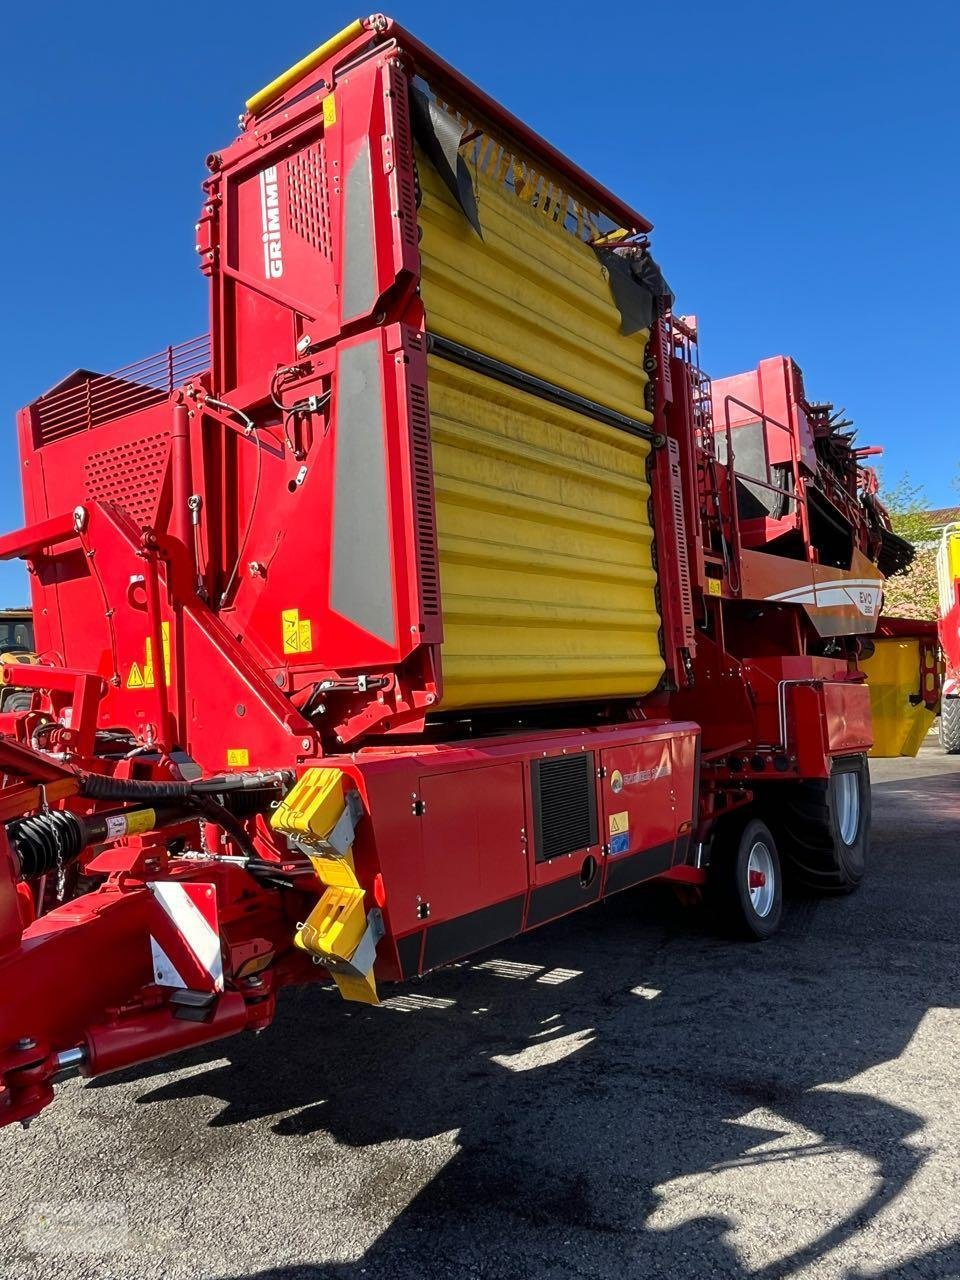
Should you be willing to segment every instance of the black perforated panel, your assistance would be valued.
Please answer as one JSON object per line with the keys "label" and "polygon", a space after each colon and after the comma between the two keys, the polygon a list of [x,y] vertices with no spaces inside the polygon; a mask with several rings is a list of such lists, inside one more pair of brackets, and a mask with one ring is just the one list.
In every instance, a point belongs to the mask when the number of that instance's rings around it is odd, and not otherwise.
{"label": "black perforated panel", "polygon": [[593,753],[585,752],[574,755],[558,756],[532,761],[531,768],[534,809],[534,832],[536,860],[543,861],[586,849],[598,843],[595,780],[595,761]]}

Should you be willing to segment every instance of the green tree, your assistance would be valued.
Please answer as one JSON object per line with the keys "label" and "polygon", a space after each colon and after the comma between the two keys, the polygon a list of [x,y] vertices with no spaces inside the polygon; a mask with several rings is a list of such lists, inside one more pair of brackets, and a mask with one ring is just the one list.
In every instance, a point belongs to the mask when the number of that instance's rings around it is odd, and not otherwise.
{"label": "green tree", "polygon": [[906,475],[890,489],[882,491],[880,496],[889,513],[893,530],[915,546],[917,552],[914,561],[907,570],[888,579],[885,585],[884,613],[891,616],[932,620],[937,614],[938,596],[936,565],[938,535],[929,520],[929,507],[922,486],[916,485]]}

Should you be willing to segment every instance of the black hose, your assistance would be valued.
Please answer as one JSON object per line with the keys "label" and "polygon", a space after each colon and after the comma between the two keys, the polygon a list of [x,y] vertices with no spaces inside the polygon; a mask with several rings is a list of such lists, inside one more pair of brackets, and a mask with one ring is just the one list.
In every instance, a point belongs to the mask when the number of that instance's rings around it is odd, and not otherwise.
{"label": "black hose", "polygon": [[179,806],[174,809],[166,806],[155,809],[136,808],[83,816],[66,811],[50,810],[8,823],[6,832],[19,862],[21,875],[26,878],[49,873],[66,865],[78,857],[84,848],[128,834],[128,828],[117,820],[141,820],[134,830],[142,832],[154,831],[193,819],[194,815]]}
{"label": "black hose", "polygon": [[240,821],[226,809],[209,797],[195,794],[191,799],[190,806],[193,811],[192,816],[199,816],[220,827],[230,835],[247,858],[259,860],[259,856],[251,838]]}
{"label": "black hose", "polygon": [[291,772],[277,771],[272,774],[233,774],[192,781],[179,781],[173,780],[153,781],[129,778],[119,778],[90,773],[82,775],[80,783],[80,794],[91,798],[131,802],[165,800],[185,801],[195,796],[261,788],[281,789],[289,786],[293,776]]}
{"label": "black hose", "polygon": [[221,775],[216,777],[194,781],[190,785],[193,791],[202,794],[256,790],[261,789],[287,790],[292,784],[296,774],[291,770],[277,770],[271,773],[244,773]]}
{"label": "black hose", "polygon": [[[146,830],[204,819],[222,828],[233,840],[248,859],[260,860],[254,844],[242,821],[214,798],[217,793],[252,792],[254,788],[280,790],[288,780],[279,771],[274,777],[231,775],[195,782],[119,779],[97,774],[82,774],[79,794],[88,798],[153,806],[161,801]],[[68,811],[49,810],[7,824],[6,831],[19,863],[21,876],[28,878],[49,873],[76,859],[86,846],[111,838],[107,817],[123,817],[125,811],[81,817]]]}
{"label": "black hose", "polygon": [[81,776],[79,794],[90,798],[119,801],[174,800],[187,801],[193,793],[194,784],[172,780],[159,782],[135,779],[121,779],[99,774],[88,773]]}

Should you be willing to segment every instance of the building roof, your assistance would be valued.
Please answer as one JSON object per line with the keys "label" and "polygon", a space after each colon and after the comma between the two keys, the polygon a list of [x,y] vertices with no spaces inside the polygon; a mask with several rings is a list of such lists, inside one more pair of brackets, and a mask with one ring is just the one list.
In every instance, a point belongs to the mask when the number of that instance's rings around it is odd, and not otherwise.
{"label": "building roof", "polygon": [[945,508],[933,509],[923,513],[926,520],[932,528],[941,528],[954,522],[960,521],[960,506]]}

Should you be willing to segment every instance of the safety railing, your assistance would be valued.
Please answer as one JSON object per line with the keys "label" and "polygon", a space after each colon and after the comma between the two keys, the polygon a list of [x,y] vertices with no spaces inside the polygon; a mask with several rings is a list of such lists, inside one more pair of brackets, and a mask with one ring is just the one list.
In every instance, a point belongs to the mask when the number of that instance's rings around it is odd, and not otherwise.
{"label": "safety railing", "polygon": [[206,334],[180,344],[169,346],[157,353],[107,374],[96,374],[80,371],[64,385],[39,398],[33,405],[38,423],[39,443],[46,444],[143,410],[163,401],[178,387],[207,370],[210,364],[210,337]]}
{"label": "safety railing", "polygon": [[[797,504],[804,542],[809,548],[810,542],[809,512],[800,469],[795,434],[788,426],[732,395],[725,395],[724,400],[724,432],[726,456],[723,460],[729,475],[729,504],[735,554],[739,563],[742,546],[739,509],[736,486],[738,480],[783,496]],[[764,426],[764,454],[766,479],[736,471],[731,406],[735,406],[751,415],[751,421],[759,421]],[[794,485],[791,490],[770,481],[770,466],[765,431],[767,424],[785,433],[789,442],[791,471],[794,478]]]}

